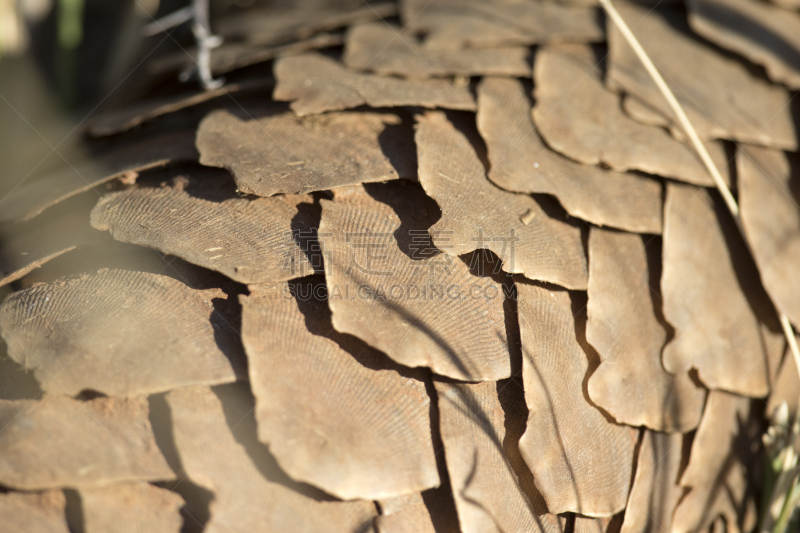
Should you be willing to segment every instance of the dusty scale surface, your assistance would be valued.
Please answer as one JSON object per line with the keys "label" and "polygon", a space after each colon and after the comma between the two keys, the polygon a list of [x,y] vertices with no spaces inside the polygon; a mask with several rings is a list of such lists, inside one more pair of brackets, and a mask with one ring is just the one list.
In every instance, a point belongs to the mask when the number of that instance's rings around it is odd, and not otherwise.
{"label": "dusty scale surface", "polygon": [[620,34],[590,0],[411,0],[369,2],[313,0],[299,4],[262,2],[211,21],[225,43],[211,53],[211,73],[228,77],[225,86],[207,92],[177,80],[187,55],[153,57],[124,105],[93,116],[84,131],[85,157],[65,167],[33,176],[0,204],[0,284],[8,287],[0,313],[0,526],[1,532],[454,532],[749,533],[756,524],[764,458],[759,435],[783,399],[795,406],[800,385],[771,301],[800,327],[800,167],[794,97],[800,85],[800,17],[789,0],[686,0],[656,6],[615,2],[667,79],[741,204],[741,234],[670,110]]}

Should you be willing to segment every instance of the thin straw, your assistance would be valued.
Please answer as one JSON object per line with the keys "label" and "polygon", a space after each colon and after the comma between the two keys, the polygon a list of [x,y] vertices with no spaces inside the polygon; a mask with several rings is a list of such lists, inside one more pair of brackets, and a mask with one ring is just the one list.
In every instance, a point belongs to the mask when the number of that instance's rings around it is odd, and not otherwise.
{"label": "thin straw", "polygon": [[739,215],[739,208],[732,194],[728,188],[706,149],[682,108],[651,60],[618,12],[609,0],[598,0],[628,42],[667,101],[692,143],[723,197],[730,211],[737,219]]}
{"label": "thin straw", "polygon": [[[738,204],[726,184],[680,104],[637,39],[610,0],[597,0],[628,42],[670,106],[713,179],[729,210],[741,228]],[[800,376],[800,351],[790,322],[787,316],[779,311],[780,321],[789,346],[797,367]]]}
{"label": "thin straw", "polygon": [[798,371],[800,373],[800,348],[798,348],[797,340],[793,332],[792,326],[788,318],[785,314],[781,313],[780,318],[781,325],[785,334]]}

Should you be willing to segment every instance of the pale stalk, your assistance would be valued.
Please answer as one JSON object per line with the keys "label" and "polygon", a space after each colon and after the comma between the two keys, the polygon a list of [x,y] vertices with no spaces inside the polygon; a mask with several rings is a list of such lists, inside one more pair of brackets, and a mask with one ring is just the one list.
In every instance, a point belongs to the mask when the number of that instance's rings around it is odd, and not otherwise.
{"label": "pale stalk", "polygon": [[672,92],[626,23],[612,4],[610,0],[598,0],[636,54],[675,114],[699,155],[703,163],[711,175],[716,185],[730,210],[737,219],[739,215],[739,208],[732,194],[728,188],[706,149],[682,108]]}
{"label": "pale stalk", "polygon": [[[694,128],[691,124],[682,107],[627,24],[613,5],[610,0],[597,0],[601,5],[633,50],[667,101],[713,179],[729,210],[741,229],[741,224],[739,214],[739,207],[737,203]],[[780,321],[796,364],[798,373],[800,377],[800,352],[788,317],[779,311]]]}

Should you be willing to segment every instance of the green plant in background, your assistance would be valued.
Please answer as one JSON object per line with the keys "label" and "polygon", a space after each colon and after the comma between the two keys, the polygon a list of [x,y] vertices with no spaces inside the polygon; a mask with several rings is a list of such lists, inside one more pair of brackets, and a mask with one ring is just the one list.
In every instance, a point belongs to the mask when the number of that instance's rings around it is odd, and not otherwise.
{"label": "green plant in background", "polygon": [[800,419],[796,413],[791,422],[787,404],[784,401],[776,411],[769,427],[763,438],[767,459],[767,466],[765,470],[764,491],[762,498],[762,515],[760,523],[760,532],[782,533],[789,531],[796,531],[800,522],[800,515],[797,511],[800,503],[800,468],[797,448],[800,443]]}
{"label": "green plant in background", "polygon": [[58,48],[56,52],[56,72],[58,89],[65,106],[69,109],[75,105],[77,97],[77,50],[83,39],[83,19],[85,0],[59,0],[57,7],[57,36]]}
{"label": "green plant in background", "polygon": [[83,22],[84,0],[59,0],[58,9],[59,9],[58,20],[58,41],[59,45],[62,49],[71,50],[76,49],[83,39]]}

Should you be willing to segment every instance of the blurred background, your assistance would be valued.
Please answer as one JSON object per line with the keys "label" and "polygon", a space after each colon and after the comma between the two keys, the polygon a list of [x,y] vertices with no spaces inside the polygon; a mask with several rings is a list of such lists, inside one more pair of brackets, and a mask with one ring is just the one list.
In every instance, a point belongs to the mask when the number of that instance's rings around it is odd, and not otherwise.
{"label": "blurred background", "polygon": [[[146,76],[144,62],[192,47],[193,39],[189,24],[178,25],[169,32],[146,37],[143,30],[146,25],[185,6],[188,0],[0,0],[0,161],[0,199],[4,198],[20,181],[64,164],[64,160],[79,156],[82,127],[104,110],[118,106],[131,97]],[[220,0],[212,3],[213,15],[253,5],[255,0]]]}
{"label": "blurred background", "polygon": [[[181,71],[194,63],[196,45],[190,22],[179,24],[164,32],[148,32],[147,25],[189,6],[191,0],[0,0],[0,254],[4,255],[13,240],[20,240],[21,226],[9,221],[14,197],[40,180],[59,173],[64,179],[82,180],[98,166],[97,153],[114,147],[116,140],[92,141],[86,137],[86,128],[104,113],[140,99],[201,90],[196,74],[190,71],[179,81]],[[254,7],[277,8],[304,4],[287,0],[214,0],[209,3],[211,21],[247,12]],[[13,284],[0,287],[0,302],[10,291],[20,288]],[[237,37],[229,32],[225,37],[226,43],[236,43]],[[237,80],[234,73],[227,80]]]}
{"label": "blurred background", "polygon": [[[137,100],[202,91],[196,73],[188,69],[181,82],[179,73],[194,64],[196,45],[190,22],[181,23],[164,32],[147,32],[147,25],[190,5],[190,0],[0,0],[0,262],[13,271],[14,258],[48,255],[48,242],[36,244],[40,240],[91,243],[108,257],[98,263],[108,267],[119,262],[158,271],[163,258],[149,249],[130,251],[133,247],[115,247],[110,237],[89,227],[87,214],[103,190],[114,185],[86,186],[85,192],[55,209],[49,209],[31,223],[18,222],[13,212],[18,198],[39,194],[56,183],[47,179],[56,178],[65,183],[89,184],[93,177],[111,174],[100,155],[120,145],[118,138],[90,139],[85,131],[99,116]],[[33,398],[40,391],[32,375],[7,357],[5,347],[0,339],[0,398]],[[46,269],[35,269],[24,277],[0,286],[0,301],[16,289],[59,273],[70,274],[86,254],[66,254],[57,261],[49,261]],[[286,0],[213,0],[209,6],[211,21],[248,12],[254,7],[269,8],[303,4]],[[229,33],[225,42],[236,44],[236,36]],[[238,75],[232,72],[226,78],[234,82]],[[243,77],[252,71],[244,68]]]}
{"label": "blurred background", "polygon": [[[143,30],[148,23],[185,5],[187,1],[163,0],[0,0],[0,214],[13,208],[15,191],[36,182],[37,178],[81,167],[90,159],[84,137],[85,126],[105,110],[120,105],[137,92],[145,75],[143,60],[170,54],[192,44],[193,40],[188,23],[175,28],[169,33],[145,37]],[[0,341],[0,372],[5,376],[0,383],[3,398],[34,397],[39,390],[35,380],[5,355],[5,347]],[[0,254],[15,252],[19,246],[25,246],[25,228],[13,222],[0,223]],[[63,232],[83,232],[85,221],[64,225]],[[19,281],[0,287],[0,301],[18,287]],[[43,216],[42,224],[63,214],[55,212]],[[230,10],[234,3],[224,1],[214,4]]]}

